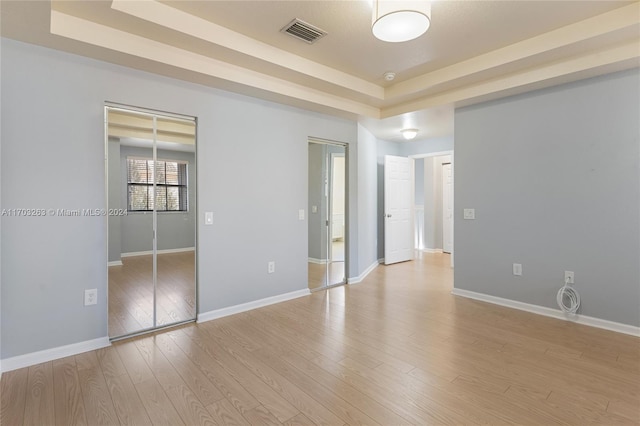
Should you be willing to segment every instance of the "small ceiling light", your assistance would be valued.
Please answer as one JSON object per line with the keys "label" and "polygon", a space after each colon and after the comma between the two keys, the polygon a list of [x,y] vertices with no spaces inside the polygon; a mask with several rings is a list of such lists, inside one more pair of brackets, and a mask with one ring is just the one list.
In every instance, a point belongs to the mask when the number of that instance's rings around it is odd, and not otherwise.
{"label": "small ceiling light", "polygon": [[383,74],[384,78],[387,81],[393,81],[395,78],[396,74],[393,72],[390,71]]}
{"label": "small ceiling light", "polygon": [[415,138],[417,136],[418,130],[419,129],[410,128],[412,129],[405,129],[401,130],[401,133],[403,137],[407,140],[411,140]]}
{"label": "small ceiling light", "polygon": [[374,0],[373,14],[372,19],[372,31],[375,37],[383,41],[390,42],[400,42],[412,40],[420,36],[426,32],[430,25],[431,17],[431,5],[429,1],[421,0]]}

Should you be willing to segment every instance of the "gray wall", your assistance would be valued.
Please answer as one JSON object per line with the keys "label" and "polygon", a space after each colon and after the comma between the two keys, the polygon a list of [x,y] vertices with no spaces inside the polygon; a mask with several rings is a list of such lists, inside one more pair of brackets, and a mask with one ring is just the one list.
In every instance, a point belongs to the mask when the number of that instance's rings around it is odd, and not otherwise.
{"label": "gray wall", "polygon": [[424,159],[420,158],[414,160],[414,205],[424,205],[425,199],[424,195],[425,187],[424,189],[425,176]]}
{"label": "gray wall", "polygon": [[[7,208],[105,208],[103,109],[105,100],[198,117],[198,240],[199,313],[307,288],[307,222],[298,220],[298,210],[307,206],[307,143],[309,136],[356,144],[357,123],[217,90],[14,41],[2,39],[1,102],[4,107],[2,118],[2,207]],[[2,358],[9,357],[107,336],[106,290],[107,286],[107,221],[100,217],[46,217],[42,218],[3,218],[2,253]],[[350,225],[349,276],[358,276],[357,149],[349,151],[350,181],[349,195]],[[98,288],[98,306],[82,306],[84,288]],[[204,211],[214,212],[214,226],[204,226]],[[276,274],[267,274],[267,261],[276,261]],[[10,184],[19,176],[26,177],[19,186]]]}
{"label": "gray wall", "polygon": [[377,139],[366,129],[358,123],[358,161],[357,165],[358,179],[358,204],[359,208],[358,219],[359,241],[358,240],[359,273],[366,271],[369,267],[378,261],[378,243],[379,239],[377,214],[378,192],[378,178]]}
{"label": "gray wall", "polygon": [[[308,257],[317,260],[326,260],[327,254],[327,241],[326,228],[324,224],[326,220],[326,203],[324,195],[324,185],[326,150],[327,145],[316,143],[309,143],[309,151],[308,168],[309,172],[308,203],[307,209],[308,215],[308,230],[309,234],[308,247]],[[316,213],[312,212],[313,205],[317,208]]]}
{"label": "gray wall", "polygon": [[414,156],[424,154],[429,154],[447,151],[452,151],[454,148],[454,139],[453,136],[447,137],[431,138],[398,143],[399,147],[399,156]]}
{"label": "gray wall", "polygon": [[[187,152],[171,151],[157,149],[157,159],[170,159],[189,162],[187,167],[189,187],[189,211],[185,213],[180,212],[161,212],[157,214],[158,236],[157,249],[162,250],[195,247],[196,201],[196,173],[195,154]],[[130,213],[121,218],[121,253],[132,253],[152,250],[152,241],[153,217],[151,213]],[[120,165],[120,182],[126,182],[127,178],[126,158],[130,156],[152,158],[152,149],[126,146],[121,146],[119,159]],[[126,184],[119,183],[120,204],[126,209],[127,205],[127,189]]]}
{"label": "gray wall", "polygon": [[[584,315],[636,326],[640,325],[640,198],[640,146],[639,123],[640,75],[638,69],[595,78],[456,110],[455,117],[455,250],[456,262],[455,287],[523,302],[557,309],[556,294],[563,283],[565,269],[574,271],[577,290],[582,300],[580,311]],[[476,220],[462,220],[462,208],[476,208]],[[513,262],[523,264],[523,277],[512,276]]]}

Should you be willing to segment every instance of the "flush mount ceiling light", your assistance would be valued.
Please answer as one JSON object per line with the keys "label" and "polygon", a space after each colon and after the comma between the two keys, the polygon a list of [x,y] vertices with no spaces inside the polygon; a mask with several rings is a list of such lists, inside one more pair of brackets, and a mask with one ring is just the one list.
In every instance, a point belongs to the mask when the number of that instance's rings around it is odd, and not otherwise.
{"label": "flush mount ceiling light", "polygon": [[408,41],[416,38],[425,33],[430,26],[431,16],[431,7],[430,2],[422,0],[374,0],[372,22],[372,31],[375,37],[383,41],[390,42],[399,42]]}
{"label": "flush mount ceiling light", "polygon": [[419,129],[410,128],[412,129],[405,129],[401,130],[401,133],[403,137],[407,140],[411,140],[415,138],[417,136],[418,130]]}

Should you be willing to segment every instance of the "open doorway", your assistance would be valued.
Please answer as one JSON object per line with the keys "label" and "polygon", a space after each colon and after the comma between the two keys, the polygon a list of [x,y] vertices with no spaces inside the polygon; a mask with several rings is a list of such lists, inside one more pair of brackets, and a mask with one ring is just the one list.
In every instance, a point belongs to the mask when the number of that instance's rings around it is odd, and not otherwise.
{"label": "open doorway", "polygon": [[309,163],[308,192],[309,196],[308,241],[308,286],[310,290],[320,290],[330,286],[344,284],[346,280],[346,248],[348,244],[346,227],[347,219],[346,199],[347,177],[347,147],[343,144],[317,140],[309,140],[308,159]]}
{"label": "open doorway", "polygon": [[415,217],[415,247],[417,251],[428,253],[451,253],[451,266],[453,266],[453,253],[454,249],[453,242],[453,195],[454,189],[453,154],[452,150],[441,152],[411,156],[416,160],[415,167],[415,198],[416,202],[414,207]]}

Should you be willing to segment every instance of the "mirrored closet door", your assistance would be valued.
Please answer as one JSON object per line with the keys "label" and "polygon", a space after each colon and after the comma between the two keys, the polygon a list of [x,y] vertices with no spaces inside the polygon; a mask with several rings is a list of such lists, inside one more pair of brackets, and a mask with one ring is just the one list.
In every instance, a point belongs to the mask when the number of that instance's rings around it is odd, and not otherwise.
{"label": "mirrored closet door", "polygon": [[196,163],[195,159],[196,139],[196,122],[194,118],[112,105],[107,105],[105,109],[106,135],[108,228],[108,278],[109,336],[112,340],[194,320],[196,316],[195,248],[196,244]]}
{"label": "mirrored closet door", "polygon": [[308,190],[309,196],[309,234],[308,279],[309,289],[313,291],[345,283],[347,231],[346,223],[347,211],[346,207],[347,203],[346,192],[347,184],[346,145],[315,140],[309,142],[309,186]]}

